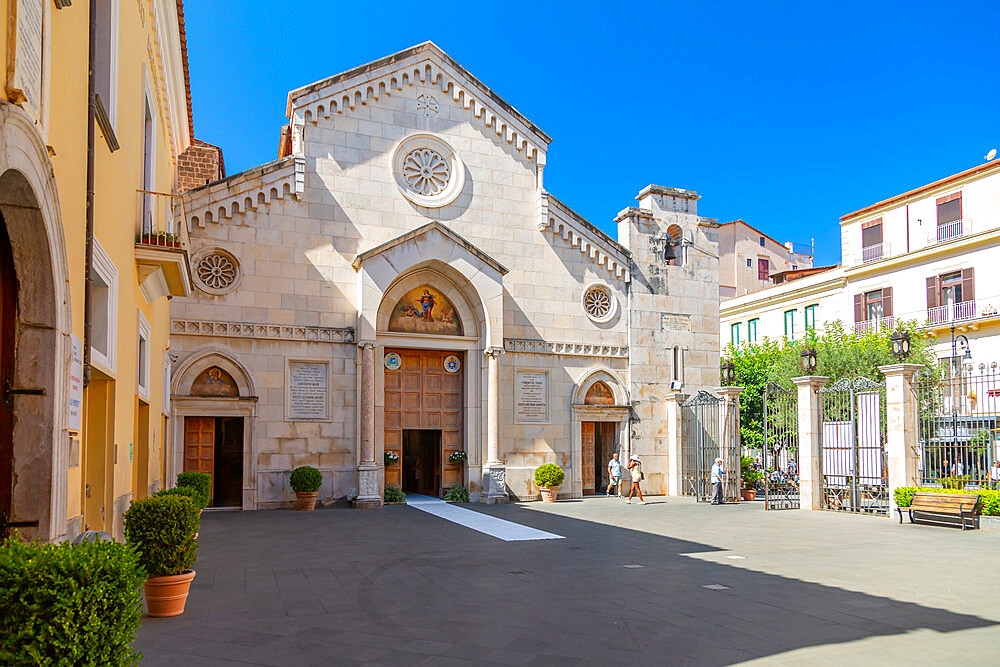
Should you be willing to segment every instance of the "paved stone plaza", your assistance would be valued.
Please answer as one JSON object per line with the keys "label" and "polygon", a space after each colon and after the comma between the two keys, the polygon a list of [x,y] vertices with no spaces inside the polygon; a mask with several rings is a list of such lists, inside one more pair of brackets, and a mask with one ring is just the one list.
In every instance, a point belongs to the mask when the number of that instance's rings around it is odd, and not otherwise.
{"label": "paved stone plaza", "polygon": [[713,507],[678,498],[652,498],[646,506],[628,506],[614,499],[591,497],[581,501],[466,507],[566,537],[559,540],[505,542],[403,505],[367,512],[331,508],[310,513],[275,511],[207,513],[203,516],[197,572],[184,616],[172,619],[143,619],[136,644],[150,665],[311,664],[727,664],[753,661],[804,664],[934,664],[994,661],[1000,641],[1000,611],[995,564],[1000,532],[899,525],[887,519],[816,512],[764,512],[760,504]]}

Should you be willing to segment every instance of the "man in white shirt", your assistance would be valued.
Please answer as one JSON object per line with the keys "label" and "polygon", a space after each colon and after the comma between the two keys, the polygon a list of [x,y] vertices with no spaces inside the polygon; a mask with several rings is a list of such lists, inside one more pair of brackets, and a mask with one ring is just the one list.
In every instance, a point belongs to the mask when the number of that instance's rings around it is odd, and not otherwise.
{"label": "man in white shirt", "polygon": [[621,478],[621,472],[622,466],[619,459],[619,453],[615,452],[608,464],[609,480],[609,484],[606,490],[606,495],[610,496],[611,494],[612,487],[617,487],[617,496],[622,497],[620,488]]}
{"label": "man in white shirt", "polygon": [[989,480],[991,488],[997,488],[1000,484],[1000,459],[995,460],[993,466],[989,470]]}
{"label": "man in white shirt", "polygon": [[713,466],[711,470],[711,481],[713,489],[712,501],[711,504],[716,505],[724,504],[723,495],[723,482],[724,474],[722,458],[716,458]]}
{"label": "man in white shirt", "polygon": [[951,472],[953,476],[962,476],[964,473],[964,465],[959,461],[952,463]]}

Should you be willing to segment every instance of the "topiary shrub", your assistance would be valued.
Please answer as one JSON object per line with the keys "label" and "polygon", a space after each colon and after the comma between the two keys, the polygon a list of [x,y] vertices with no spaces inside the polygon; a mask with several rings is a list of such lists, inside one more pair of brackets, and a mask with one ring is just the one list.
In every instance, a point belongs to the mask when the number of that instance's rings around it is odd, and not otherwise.
{"label": "topiary shrub", "polygon": [[211,490],[212,478],[211,474],[202,472],[184,472],[178,474],[176,478],[176,486],[179,487],[183,486],[192,487],[198,490],[206,500],[203,506],[207,506],[211,495]]}
{"label": "topiary shrub", "polygon": [[466,503],[470,502],[469,490],[461,484],[455,484],[446,491],[444,498],[446,501],[453,502]]}
{"label": "topiary shrub", "polygon": [[80,545],[60,544],[22,543],[15,534],[0,546],[0,665],[135,665],[142,656],[131,649],[142,612],[140,587],[146,577],[136,552],[130,547],[113,541],[84,543]]}
{"label": "topiary shrub", "polygon": [[179,486],[169,489],[162,489],[154,493],[153,496],[181,496],[191,498],[195,503],[199,509],[203,509],[208,503],[208,497],[204,495],[196,488],[188,486]]}
{"label": "topiary shrub", "polygon": [[197,544],[194,537],[199,527],[199,509],[191,498],[181,495],[160,495],[132,502],[124,517],[124,530],[127,543],[132,545],[139,552],[141,564],[150,577],[172,576],[192,568],[196,560]]}
{"label": "topiary shrub", "polygon": [[555,464],[545,464],[535,469],[534,478],[536,485],[549,487],[560,486],[564,479],[565,474],[562,468]]}
{"label": "topiary shrub", "polygon": [[290,484],[294,492],[299,493],[310,493],[318,491],[322,483],[322,473],[316,468],[309,466],[300,466],[291,472]]}
{"label": "topiary shrub", "polygon": [[385,487],[384,494],[384,502],[405,502],[406,495],[399,487],[391,485]]}

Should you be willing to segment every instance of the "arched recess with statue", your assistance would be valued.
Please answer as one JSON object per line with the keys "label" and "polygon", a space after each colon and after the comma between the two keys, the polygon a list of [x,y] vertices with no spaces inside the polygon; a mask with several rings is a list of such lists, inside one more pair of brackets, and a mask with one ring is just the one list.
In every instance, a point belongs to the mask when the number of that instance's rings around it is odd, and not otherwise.
{"label": "arched recess with statue", "polygon": [[209,507],[233,509],[257,509],[257,457],[254,451],[254,432],[258,394],[251,373],[224,348],[206,348],[193,353],[181,361],[174,373],[171,390],[171,446],[167,462],[167,482],[171,487],[179,472],[205,472],[212,475],[212,494]]}
{"label": "arched recess with statue", "polygon": [[607,465],[614,452],[619,452],[622,465],[626,465],[629,452],[629,400],[622,381],[616,372],[604,365],[590,370],[575,387],[572,396],[572,421],[573,445],[572,449],[573,493],[575,497],[604,492],[609,484]]}
{"label": "arched recess with statue", "polygon": [[439,496],[453,484],[463,484],[482,501],[506,493],[499,451],[498,357],[502,352],[502,280],[506,268],[436,221],[360,255],[353,265],[359,273],[360,291],[358,342],[360,351],[359,396],[359,504],[381,502],[383,485],[397,485],[407,492]]}

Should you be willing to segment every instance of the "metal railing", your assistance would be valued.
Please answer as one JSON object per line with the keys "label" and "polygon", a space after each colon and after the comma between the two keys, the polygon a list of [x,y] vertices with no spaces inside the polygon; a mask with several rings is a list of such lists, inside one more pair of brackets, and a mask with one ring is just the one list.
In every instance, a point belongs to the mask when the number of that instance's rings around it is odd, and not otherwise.
{"label": "metal railing", "polygon": [[882,330],[892,330],[895,326],[895,321],[893,316],[866,320],[855,323],[855,334],[862,335],[871,332]]}
{"label": "metal railing", "polygon": [[883,258],[883,243],[871,245],[862,248],[862,263],[869,263]]}
{"label": "metal railing", "polygon": [[945,368],[933,370],[920,376],[917,381],[917,400],[918,442],[916,446],[917,478],[921,486],[940,487],[952,489],[973,488],[1000,488],[1000,366],[995,362],[988,365],[980,362],[978,370],[968,367],[952,373]]}
{"label": "metal railing", "polygon": [[927,319],[930,324],[938,324],[965,321],[977,318],[976,301],[973,300],[957,303],[949,304],[927,309]]}
{"label": "metal railing", "polygon": [[963,222],[962,218],[957,220],[942,224],[938,224],[936,230],[936,236],[933,240],[936,242],[944,241],[961,236],[963,233]]}
{"label": "metal railing", "polygon": [[809,244],[794,242],[790,242],[790,248],[787,248],[794,254],[804,255],[812,257],[813,255],[813,247]]}
{"label": "metal railing", "polygon": [[137,245],[167,248],[184,248],[187,244],[187,225],[182,198],[176,194],[137,189],[139,215],[135,241]]}

